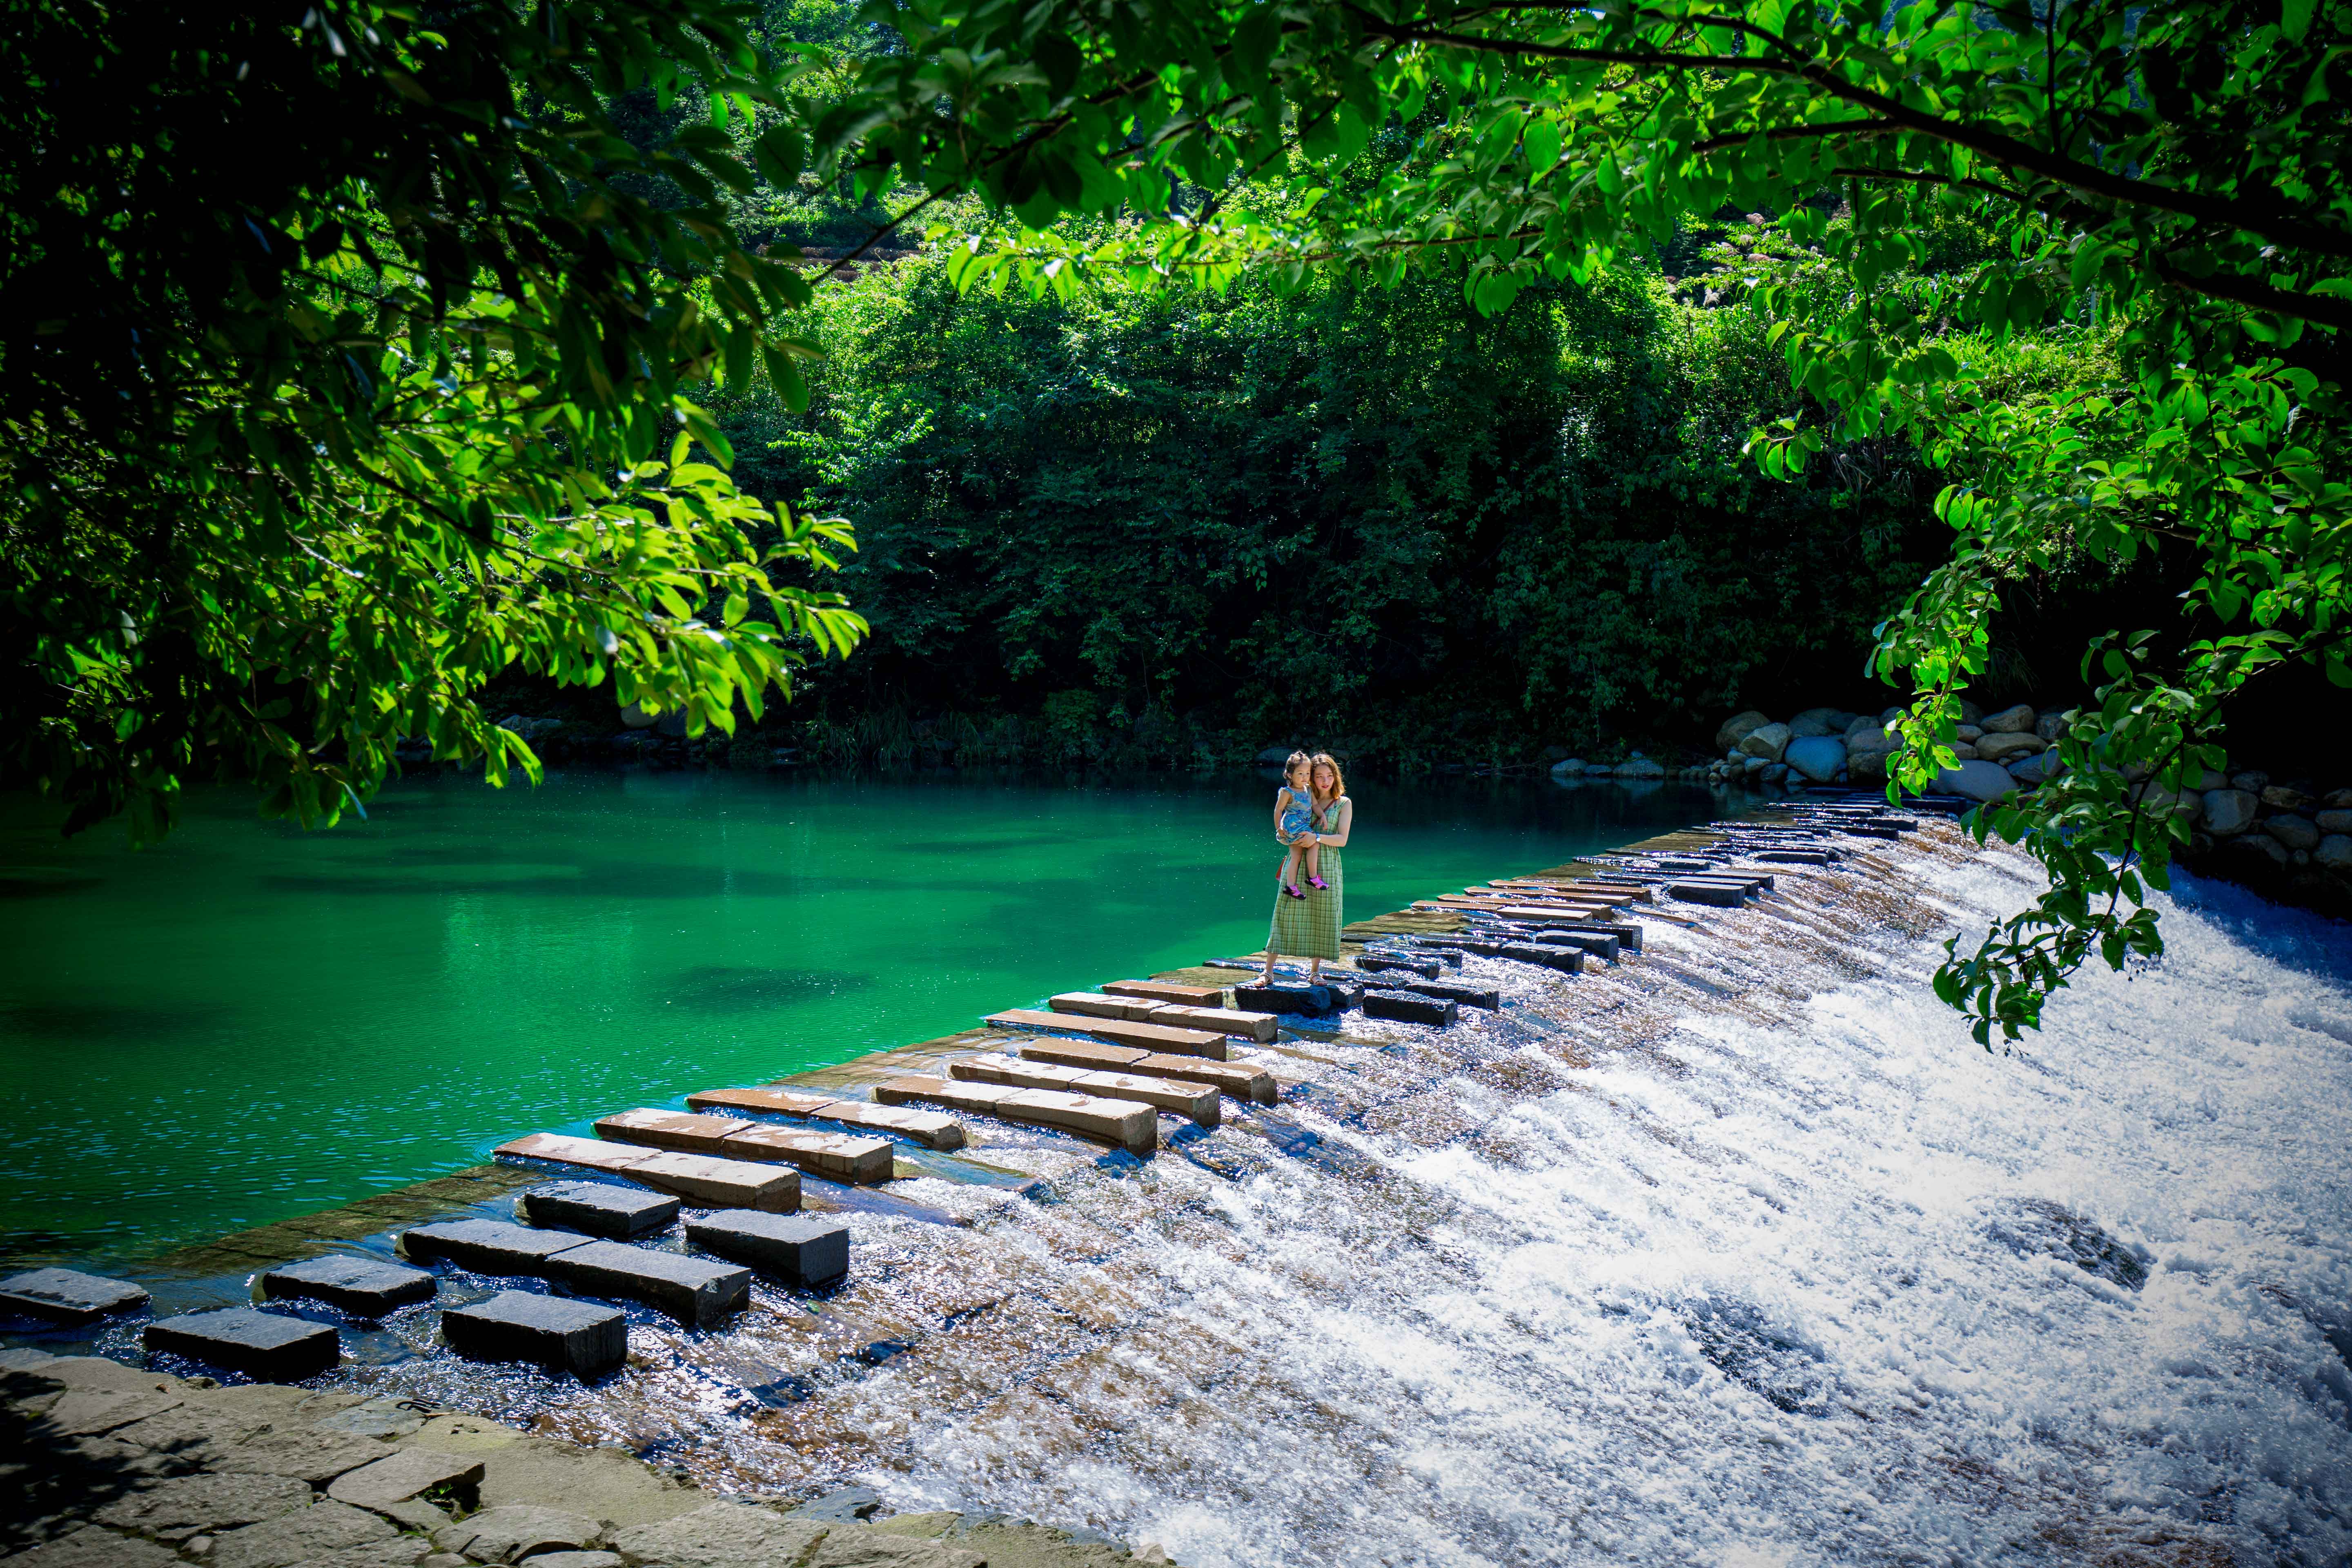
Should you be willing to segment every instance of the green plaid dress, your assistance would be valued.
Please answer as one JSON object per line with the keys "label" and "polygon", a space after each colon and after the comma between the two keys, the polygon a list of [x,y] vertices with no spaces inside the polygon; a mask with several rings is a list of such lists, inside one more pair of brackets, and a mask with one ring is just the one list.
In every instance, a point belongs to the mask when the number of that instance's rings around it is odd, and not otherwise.
{"label": "green plaid dress", "polygon": [[[1277,889],[1269,942],[1274,952],[1281,955],[1331,961],[1341,958],[1340,933],[1344,922],[1343,907],[1344,882],[1342,853],[1328,844],[1320,851],[1319,874],[1328,886],[1321,890],[1307,888],[1305,900],[1294,900]],[[1331,804],[1314,822],[1314,830],[1321,834],[1336,831],[1344,796]]]}

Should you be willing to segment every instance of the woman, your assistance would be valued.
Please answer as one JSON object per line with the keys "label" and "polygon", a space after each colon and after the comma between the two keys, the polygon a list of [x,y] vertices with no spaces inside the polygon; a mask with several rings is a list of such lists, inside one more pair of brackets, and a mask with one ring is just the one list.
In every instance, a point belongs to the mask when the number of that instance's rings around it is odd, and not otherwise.
{"label": "woman", "polygon": [[1272,985],[1276,957],[1285,953],[1311,960],[1310,983],[1319,983],[1321,962],[1340,959],[1344,884],[1342,848],[1348,841],[1352,817],[1352,805],[1344,793],[1344,780],[1335,758],[1320,752],[1310,759],[1311,842],[1320,847],[1320,874],[1327,886],[1307,890],[1305,899],[1290,898],[1278,886],[1265,962],[1265,983]]}

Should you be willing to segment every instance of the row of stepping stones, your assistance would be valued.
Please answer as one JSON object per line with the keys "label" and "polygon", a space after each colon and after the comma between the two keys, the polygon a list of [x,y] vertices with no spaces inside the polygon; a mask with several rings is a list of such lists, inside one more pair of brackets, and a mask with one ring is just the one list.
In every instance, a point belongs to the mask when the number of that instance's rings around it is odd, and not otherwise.
{"label": "row of stepping stones", "polygon": [[[637,1300],[694,1327],[711,1327],[747,1305],[754,1270],[794,1288],[823,1289],[845,1278],[850,1266],[847,1226],[821,1216],[729,1208],[684,1220],[686,1240],[725,1262],[630,1244],[678,1224],[682,1206],[675,1197],[595,1183],[563,1183],[524,1192],[516,1207],[528,1225],[474,1218],[418,1226],[403,1233],[399,1247],[413,1262],[442,1262],[492,1277],[545,1279],[574,1293],[562,1297],[509,1289],[440,1314],[441,1334],[453,1351],[470,1359],[528,1363],[585,1380],[616,1369],[626,1356],[625,1318],[609,1300]],[[229,1307],[151,1321],[142,1331],[143,1348],[270,1382],[294,1382],[332,1369],[341,1359],[341,1332],[334,1325],[260,1309]],[[256,1281],[265,1300],[320,1302],[356,1319],[372,1321],[436,1296],[438,1280],[425,1268],[356,1255],[334,1253],[265,1270]],[[0,1279],[0,1310],[65,1323],[83,1323],[142,1309],[150,1294],[136,1284],[53,1267]]]}

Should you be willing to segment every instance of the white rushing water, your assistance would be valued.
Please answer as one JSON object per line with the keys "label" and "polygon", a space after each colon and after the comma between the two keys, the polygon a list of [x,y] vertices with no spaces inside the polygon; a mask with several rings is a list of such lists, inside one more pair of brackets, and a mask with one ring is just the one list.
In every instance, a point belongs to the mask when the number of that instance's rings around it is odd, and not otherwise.
{"label": "white rushing water", "polygon": [[[921,1415],[897,1459],[870,1472],[896,1507],[988,1505],[1160,1542],[1183,1563],[2345,1563],[2352,1550],[2352,986],[2344,929],[2208,887],[2166,907],[2167,956],[2131,976],[2088,969],[2012,1054],[1987,1055],[1927,988],[1941,937],[2021,901],[2023,861],[2001,854],[1928,867],[1942,925],[1927,937],[1853,931],[1864,963],[1822,988],[1780,972],[1769,942],[1745,949],[1749,992],[1684,1016],[1636,1052],[1604,1050],[1532,1097],[1521,1079],[1468,1068],[1436,1084],[1468,1135],[1413,1143],[1360,1116],[1296,1120],[1387,1167],[1371,1184],[1279,1158],[1234,1181],[1162,1156],[1155,1197],[1131,1214],[1139,1251],[1107,1285],[1146,1302],[1150,1328],[956,1412]],[[874,1416],[925,1402],[887,1366],[858,1386]],[[1717,937],[1674,932],[1651,952],[1698,966]],[[1607,1046],[1607,1021],[1560,1013],[1563,1027]],[[1092,1266],[1039,1247],[1035,1262],[1074,1279]],[[1109,1178],[1081,1203],[1099,1225],[1118,1205]]]}

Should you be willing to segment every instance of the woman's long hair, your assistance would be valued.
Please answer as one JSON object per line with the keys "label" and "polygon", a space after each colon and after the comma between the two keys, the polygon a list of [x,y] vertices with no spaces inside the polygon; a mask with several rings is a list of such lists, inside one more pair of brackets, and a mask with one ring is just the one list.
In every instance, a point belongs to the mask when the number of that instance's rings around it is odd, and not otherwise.
{"label": "woman's long hair", "polygon": [[[1310,759],[1310,794],[1316,808],[1319,811],[1346,794],[1346,789],[1343,772],[1335,758],[1328,752],[1317,752]],[[1323,796],[1316,786],[1313,770],[1327,766],[1332,771],[1335,782],[1331,795],[1328,798]]]}

